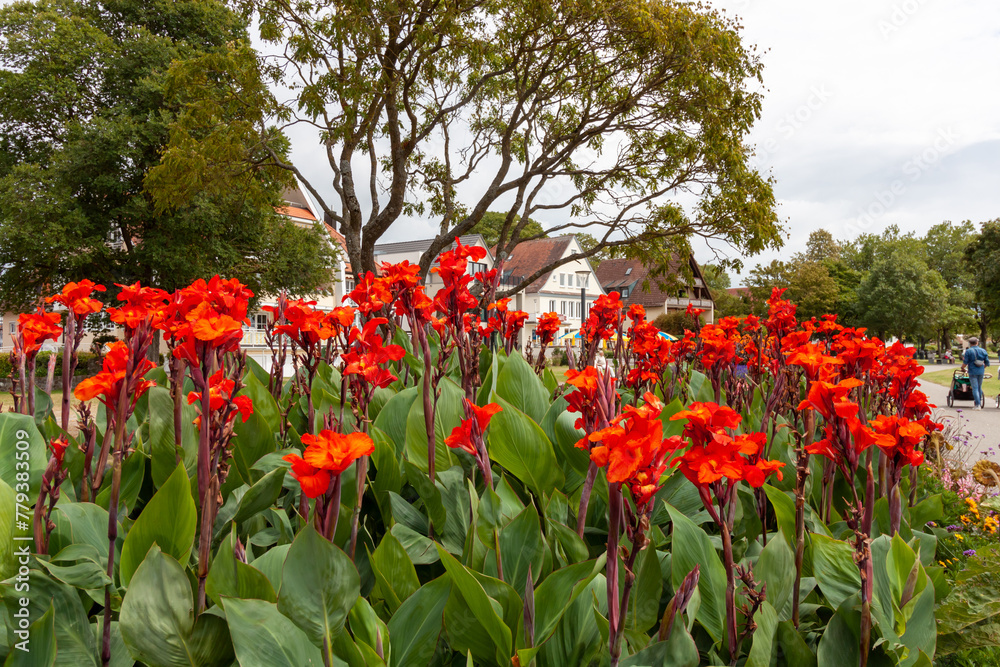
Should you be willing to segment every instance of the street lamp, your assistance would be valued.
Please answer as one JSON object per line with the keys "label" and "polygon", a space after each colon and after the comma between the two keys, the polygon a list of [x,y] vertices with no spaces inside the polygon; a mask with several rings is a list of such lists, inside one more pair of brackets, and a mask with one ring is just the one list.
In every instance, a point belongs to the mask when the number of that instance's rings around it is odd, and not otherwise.
{"label": "street lamp", "polygon": [[585,351],[585,344],[583,332],[583,326],[586,315],[586,284],[589,278],[590,272],[589,270],[578,270],[575,272],[581,287],[580,323],[581,352]]}

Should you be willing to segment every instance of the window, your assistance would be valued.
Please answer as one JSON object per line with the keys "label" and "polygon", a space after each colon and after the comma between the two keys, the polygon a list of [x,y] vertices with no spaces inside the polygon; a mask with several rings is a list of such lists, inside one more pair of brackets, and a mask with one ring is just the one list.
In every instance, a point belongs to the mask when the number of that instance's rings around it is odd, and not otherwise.
{"label": "window", "polygon": [[556,301],[554,300],[550,300],[549,303],[549,312],[555,312],[556,308]]}
{"label": "window", "polygon": [[626,269],[625,274],[627,276],[631,274],[632,268],[630,267]]}
{"label": "window", "polygon": [[576,276],[576,285],[577,287],[581,287],[582,285],[581,277],[578,273]]}
{"label": "window", "polygon": [[559,277],[559,281],[561,286],[565,286],[565,274],[560,272]]}
{"label": "window", "polygon": [[629,294],[629,289],[626,287],[621,290],[621,298],[624,299],[628,298]]}
{"label": "window", "polygon": [[9,323],[9,331],[11,335],[16,334],[17,330],[17,325],[16,321],[13,321]]}
{"label": "window", "polygon": [[487,271],[487,267],[486,263],[470,262],[470,272],[473,276],[477,273],[484,273]]}
{"label": "window", "polygon": [[255,316],[255,328],[258,330],[266,330],[269,320],[269,315],[265,313],[257,313]]}
{"label": "window", "polygon": [[564,300],[560,301],[560,311],[559,311],[561,315],[566,315],[566,302],[567,301]]}

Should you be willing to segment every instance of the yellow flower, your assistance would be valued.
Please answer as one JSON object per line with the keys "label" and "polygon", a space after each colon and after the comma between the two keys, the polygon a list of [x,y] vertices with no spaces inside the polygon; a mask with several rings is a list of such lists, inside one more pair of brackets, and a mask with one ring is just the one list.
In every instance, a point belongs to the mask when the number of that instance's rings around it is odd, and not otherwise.
{"label": "yellow flower", "polygon": [[955,536],[956,540],[961,541],[965,540],[961,533],[955,533]]}

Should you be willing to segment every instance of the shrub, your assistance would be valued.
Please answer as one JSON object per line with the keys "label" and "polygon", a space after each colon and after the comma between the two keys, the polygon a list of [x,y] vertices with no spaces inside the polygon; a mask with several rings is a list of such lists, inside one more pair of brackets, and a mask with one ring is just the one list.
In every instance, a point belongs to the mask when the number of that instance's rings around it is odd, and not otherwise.
{"label": "shrub", "polygon": [[[88,352],[78,352],[78,363],[74,373],[75,377],[92,375],[100,370],[100,357]],[[43,378],[47,377],[49,356],[56,354],[55,378],[59,378],[62,374],[62,351],[53,353],[47,352],[39,352],[36,363],[36,378]],[[13,370],[9,353],[0,353],[0,377],[5,378],[11,377]]]}
{"label": "shrub", "polygon": [[659,315],[653,322],[654,326],[666,333],[676,336],[683,336],[686,330],[696,328],[693,318],[682,311],[671,311]]}

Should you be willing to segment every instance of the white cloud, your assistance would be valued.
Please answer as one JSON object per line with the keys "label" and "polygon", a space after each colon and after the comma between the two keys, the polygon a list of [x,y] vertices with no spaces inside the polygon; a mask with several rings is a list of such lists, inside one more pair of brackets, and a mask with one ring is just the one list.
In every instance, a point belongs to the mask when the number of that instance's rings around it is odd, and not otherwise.
{"label": "white cloud", "polygon": [[762,53],[766,89],[762,116],[751,134],[762,166],[774,175],[781,216],[787,220],[790,236],[786,249],[751,260],[765,262],[800,251],[811,230],[825,227],[837,236],[850,238],[863,231],[878,233],[889,223],[919,234],[944,219],[981,221],[1000,216],[996,194],[1000,176],[1000,50],[1000,4],[984,0],[845,0],[835,4],[780,0],[715,0],[712,5],[740,18],[746,42],[756,44]]}

